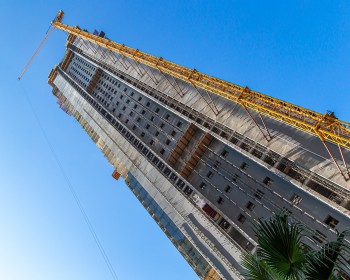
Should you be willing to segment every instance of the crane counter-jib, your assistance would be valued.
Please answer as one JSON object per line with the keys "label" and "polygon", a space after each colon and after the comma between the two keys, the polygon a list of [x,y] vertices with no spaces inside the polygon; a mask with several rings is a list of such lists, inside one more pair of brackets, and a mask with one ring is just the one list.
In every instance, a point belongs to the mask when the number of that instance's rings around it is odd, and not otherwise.
{"label": "crane counter-jib", "polygon": [[212,93],[240,104],[247,108],[258,112],[292,126],[317,136],[323,141],[329,141],[337,144],[347,149],[350,149],[350,124],[339,120],[332,114],[328,114],[323,115],[313,111],[260,93],[225,81],[199,72],[194,69],[190,69],[159,57],[157,57],[112,41],[82,30],[77,27],[72,27],[61,22],[63,16],[63,12],[56,17],[52,24],[55,28],[60,29],[87,41],[149,66],[162,72],[173,76],[179,79],[192,84],[197,87],[204,89]]}

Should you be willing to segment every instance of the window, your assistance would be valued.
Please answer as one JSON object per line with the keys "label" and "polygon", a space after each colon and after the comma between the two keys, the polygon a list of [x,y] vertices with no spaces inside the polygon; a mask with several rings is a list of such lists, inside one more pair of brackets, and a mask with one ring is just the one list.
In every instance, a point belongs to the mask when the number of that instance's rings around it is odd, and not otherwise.
{"label": "window", "polygon": [[243,224],[245,222],[246,218],[244,215],[240,214],[238,217],[238,221],[242,223]]}
{"label": "window", "polygon": [[229,154],[228,151],[227,151],[224,149],[221,154],[222,157],[226,158],[228,155]]}
{"label": "window", "polygon": [[136,103],[134,106],[134,108],[135,110],[138,106]]}
{"label": "window", "polygon": [[225,189],[225,193],[226,191],[227,193],[231,192],[232,189],[228,184]]}
{"label": "window", "polygon": [[164,123],[161,123],[160,126],[160,128],[163,128],[164,127]]}
{"label": "window", "polygon": [[118,115],[118,117],[119,119],[122,115],[120,112]]}
{"label": "window", "polygon": [[120,99],[123,99],[124,96],[122,95],[121,94]]}
{"label": "window", "polygon": [[264,192],[260,191],[262,190],[257,189],[254,195],[255,195],[256,198],[260,199],[264,196]]}
{"label": "window", "polygon": [[171,136],[175,137],[176,133],[176,131],[172,131]]}
{"label": "window", "polygon": [[170,116],[169,114],[166,114],[165,119],[168,120],[169,120]]}
{"label": "window", "polygon": [[231,223],[229,223],[224,219],[222,219],[219,224],[219,226],[225,230],[227,230],[229,228],[230,224]]}
{"label": "window", "polygon": [[134,124],[132,128],[134,131],[136,128],[136,126]]}
{"label": "window", "polygon": [[145,110],[142,110],[141,113],[143,116],[145,114]]}
{"label": "window", "polygon": [[138,101],[141,101],[142,99],[142,97],[140,97],[139,96]]}
{"label": "window", "polygon": [[154,140],[151,140],[150,143],[151,147],[154,143]]}
{"label": "window", "polygon": [[150,106],[150,102],[147,102],[146,105],[148,108]]}
{"label": "window", "polygon": [[156,131],[155,136],[158,136],[159,135],[159,131]]}
{"label": "window", "polygon": [[271,178],[267,177],[265,177],[265,179],[263,181],[264,184],[270,186],[272,185],[273,181]]}
{"label": "window", "polygon": [[133,112],[132,111],[128,114],[131,116],[133,116]]}
{"label": "window", "polygon": [[250,201],[246,204],[246,208],[250,210],[251,211],[255,208],[255,204],[254,204]]}
{"label": "window", "polygon": [[214,168],[218,168],[219,165],[220,167],[220,165],[219,161],[215,161],[215,163],[213,165]]}
{"label": "window", "polygon": [[135,95],[134,94],[134,92],[131,92],[131,96]]}
{"label": "window", "polygon": [[214,174],[210,171],[209,171],[206,176],[209,178],[212,178]]}
{"label": "window", "polygon": [[153,115],[150,119],[152,122],[154,120],[154,116]]}
{"label": "window", "polygon": [[155,112],[158,113],[159,113],[159,110],[161,109],[157,108],[156,108]]}
{"label": "window", "polygon": [[125,123],[127,124],[129,121],[129,119],[126,119]]}
{"label": "window", "polygon": [[126,108],[124,105],[122,109],[124,111]]}
{"label": "window", "polygon": [[199,188],[204,190],[206,188],[206,184],[204,182],[200,182],[202,183],[199,185]]}
{"label": "window", "polygon": [[300,203],[302,199],[299,195],[295,194],[294,193],[290,200],[294,205],[298,205]]}
{"label": "window", "polygon": [[317,241],[320,243],[322,243],[326,240],[326,236],[322,233],[319,231],[317,229],[312,237]]}
{"label": "window", "polygon": [[331,216],[329,214],[326,219],[325,218],[324,223],[328,225],[333,228],[337,227],[335,226],[340,222]]}
{"label": "window", "polygon": [[141,118],[139,117],[135,120],[138,122],[140,122]]}
{"label": "window", "polygon": [[225,202],[224,201],[222,197],[220,197],[217,199],[217,203],[221,205]]}
{"label": "window", "polygon": [[166,141],[166,145],[169,145],[171,141],[168,139]]}
{"label": "window", "polygon": [[183,122],[179,121],[177,123],[177,127],[181,127],[182,123]]}
{"label": "window", "polygon": [[243,162],[240,167],[242,170],[247,170],[248,168],[248,164],[244,162]]}
{"label": "window", "polygon": [[238,174],[234,174],[233,178],[232,176],[232,181],[234,182],[238,182],[237,181],[239,177],[239,175]]}
{"label": "window", "polygon": [[150,125],[148,124],[144,127],[147,129],[149,129]]}
{"label": "window", "polygon": [[130,100],[129,99],[125,102],[128,104],[129,104]]}
{"label": "window", "polygon": [[145,133],[143,131],[141,134],[141,137],[144,137],[145,135]]}
{"label": "window", "polygon": [[162,154],[163,155],[165,151],[166,150],[162,149],[160,150],[160,154]]}
{"label": "window", "polygon": [[127,90],[126,86],[124,89],[124,92],[128,91]]}

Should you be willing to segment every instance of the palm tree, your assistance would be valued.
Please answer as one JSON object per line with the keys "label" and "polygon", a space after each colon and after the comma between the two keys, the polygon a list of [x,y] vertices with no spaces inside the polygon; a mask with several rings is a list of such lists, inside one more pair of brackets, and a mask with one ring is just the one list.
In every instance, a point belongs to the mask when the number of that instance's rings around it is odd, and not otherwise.
{"label": "palm tree", "polygon": [[247,253],[242,258],[242,262],[243,266],[246,270],[246,278],[249,280],[297,280],[301,279],[312,280],[328,280],[341,279],[338,272],[341,266],[350,269],[349,265],[344,257],[344,253],[350,254],[350,247],[349,243],[345,238],[350,235],[350,231],[345,231],[337,235],[337,239],[322,246],[319,250],[315,250],[306,245],[303,241],[303,237],[307,236],[307,231],[304,226],[298,223],[292,222],[286,212],[281,212],[269,220],[265,220],[259,219],[257,224],[254,227],[258,245],[256,253]]}

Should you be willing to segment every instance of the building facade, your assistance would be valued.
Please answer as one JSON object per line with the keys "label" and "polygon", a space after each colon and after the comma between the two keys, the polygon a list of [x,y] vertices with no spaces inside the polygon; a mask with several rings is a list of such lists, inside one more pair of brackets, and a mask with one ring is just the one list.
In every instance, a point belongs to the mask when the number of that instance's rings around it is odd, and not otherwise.
{"label": "building facade", "polygon": [[[267,117],[263,121],[255,111],[245,110],[242,106],[157,70],[71,35],[67,39],[67,49],[63,60],[50,72],[49,82],[61,108],[76,118],[81,125],[115,168],[114,178],[122,177],[135,195],[195,271],[201,279],[243,279],[240,257],[242,253],[255,250],[256,244],[252,223],[261,217],[267,218],[283,210],[288,211],[293,219],[306,225],[311,233],[306,242],[315,247],[320,246],[326,241],[334,240],[337,232],[350,228],[350,182],[346,181],[317,137]],[[345,169],[340,153],[336,159],[340,168]],[[327,144],[334,155],[338,148],[335,144]],[[343,155],[346,161],[350,159],[350,153],[347,149]]]}

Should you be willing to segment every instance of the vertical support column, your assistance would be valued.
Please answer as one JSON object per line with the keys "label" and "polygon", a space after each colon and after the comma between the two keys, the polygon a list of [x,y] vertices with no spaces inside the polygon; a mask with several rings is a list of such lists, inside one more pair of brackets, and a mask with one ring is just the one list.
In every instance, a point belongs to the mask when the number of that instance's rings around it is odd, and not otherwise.
{"label": "vertical support column", "polygon": [[321,138],[322,142],[324,145],[327,151],[331,157],[337,168],[343,177],[344,177],[345,181],[348,181],[349,179],[350,178],[346,178],[345,174],[343,172],[340,167],[338,163],[331,152],[324,139]]}
{"label": "vertical support column", "polygon": [[248,114],[255,124],[256,126],[260,131],[264,137],[268,142],[272,139],[269,133],[268,134],[269,137],[267,137],[261,128],[251,114],[247,108],[244,103],[240,103],[244,109]]}
{"label": "vertical support column", "polygon": [[271,141],[272,137],[266,125],[260,112],[258,112],[259,116],[261,120],[268,135]]}
{"label": "vertical support column", "polygon": [[209,103],[200,91],[195,84],[195,83],[192,82],[192,78],[195,73],[197,73],[197,70],[195,69],[194,68],[190,74],[187,79],[188,79],[189,83],[193,84],[192,85],[196,90],[202,97],[207,104],[214,113],[216,115],[220,114],[219,113],[219,110],[217,108],[210,95],[206,90],[206,92],[209,98],[210,102]]}
{"label": "vertical support column", "polygon": [[344,156],[340,145],[338,144],[337,144],[342,158],[344,166],[345,166],[346,171],[348,175],[348,181],[350,178],[350,172]]}

